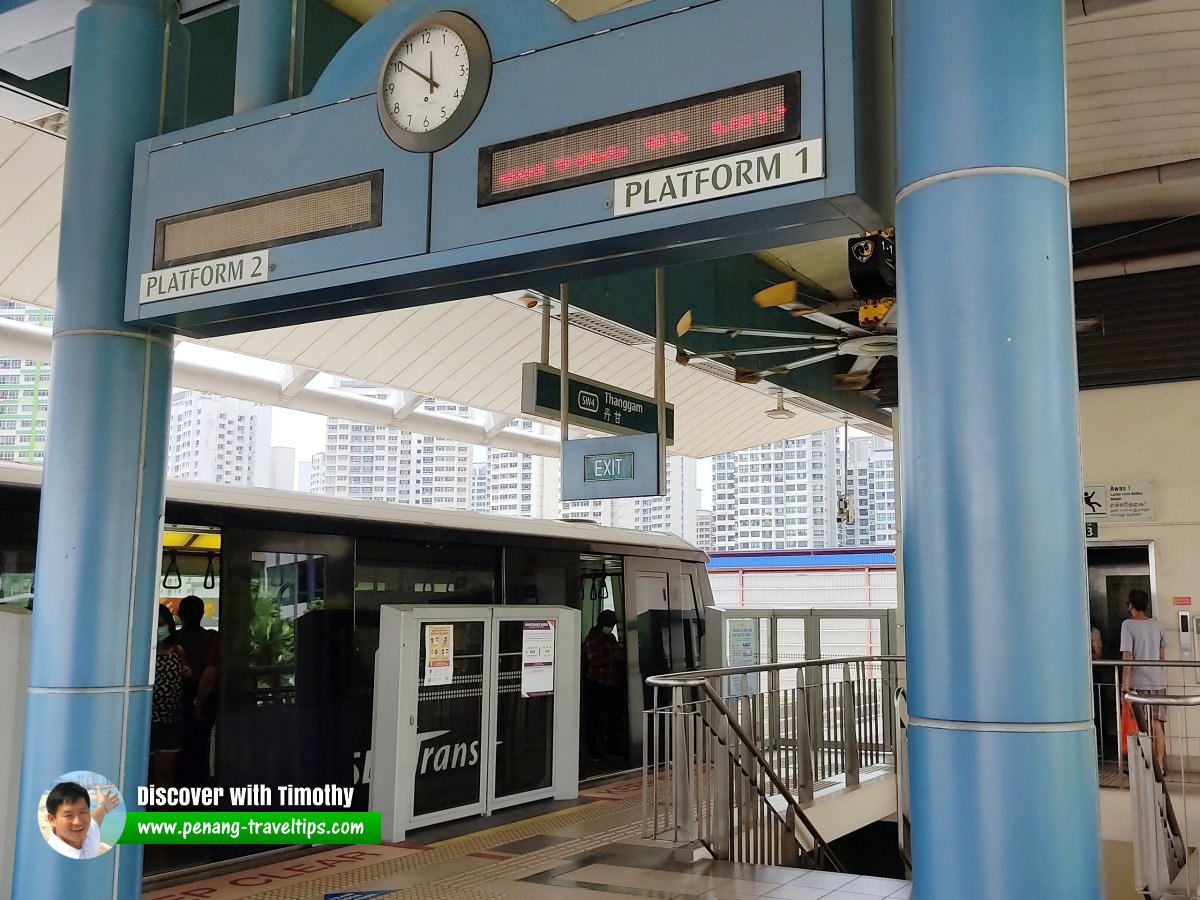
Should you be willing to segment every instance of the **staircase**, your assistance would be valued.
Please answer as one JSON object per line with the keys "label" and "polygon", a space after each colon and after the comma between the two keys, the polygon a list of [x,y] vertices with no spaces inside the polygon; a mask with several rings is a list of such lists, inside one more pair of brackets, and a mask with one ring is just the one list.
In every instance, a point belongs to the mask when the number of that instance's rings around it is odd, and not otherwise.
{"label": "staircase", "polygon": [[[896,812],[892,740],[896,732],[892,710],[887,708],[899,658],[862,657],[709,671],[651,678],[647,682],[671,699],[644,713],[643,838],[669,841],[720,860],[843,871],[828,841]],[[764,690],[732,695],[722,690],[730,675],[744,686],[747,673],[761,673]]]}

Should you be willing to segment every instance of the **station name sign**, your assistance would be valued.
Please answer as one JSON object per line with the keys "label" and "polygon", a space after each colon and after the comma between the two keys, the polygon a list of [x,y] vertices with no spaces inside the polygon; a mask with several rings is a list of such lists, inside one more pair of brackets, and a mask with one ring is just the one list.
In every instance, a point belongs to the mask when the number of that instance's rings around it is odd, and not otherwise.
{"label": "station name sign", "polygon": [[792,73],[778,77],[488,147],[480,149],[480,206],[639,173],[796,139],[800,132],[800,74]]}
{"label": "station name sign", "polygon": [[[654,399],[571,374],[568,389],[568,419],[570,423],[616,434],[657,434],[657,405]],[[535,363],[525,363],[522,372],[522,414],[557,420],[560,416],[560,370]],[[667,403],[666,416],[666,441],[672,443],[674,434],[674,406]]]}

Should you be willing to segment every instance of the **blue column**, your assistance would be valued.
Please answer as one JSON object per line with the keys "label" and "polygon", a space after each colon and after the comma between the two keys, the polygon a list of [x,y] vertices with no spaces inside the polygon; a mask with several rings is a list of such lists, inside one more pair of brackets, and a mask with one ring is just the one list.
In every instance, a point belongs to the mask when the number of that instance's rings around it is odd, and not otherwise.
{"label": "blue column", "polygon": [[284,101],[298,93],[296,86],[299,80],[299,56],[294,49],[301,35],[303,24],[303,0],[255,0],[241,3],[239,9],[234,98],[234,113],[256,109]]}
{"label": "blue column", "polygon": [[107,775],[120,787],[129,809],[146,777],[151,690],[149,686],[157,594],[172,353],[171,338],[126,325],[123,319],[134,142],[159,133],[167,102],[165,59],[169,46],[187,40],[173,17],[171,0],[96,0],[77,17],[65,175],[47,449],[37,552],[31,671],[21,783],[13,897],[133,900],[141,895],[141,848],[122,845],[95,861],[75,861],[60,856],[41,839],[37,810],[42,793],[64,772],[84,769]]}
{"label": "blue column", "polygon": [[1080,470],[1067,173],[1062,0],[896,0],[899,186],[897,213],[904,531],[903,553],[910,708],[913,871],[917,900],[1044,898],[1091,900],[1100,897],[1098,795],[1091,715],[1084,542],[1080,508]]}

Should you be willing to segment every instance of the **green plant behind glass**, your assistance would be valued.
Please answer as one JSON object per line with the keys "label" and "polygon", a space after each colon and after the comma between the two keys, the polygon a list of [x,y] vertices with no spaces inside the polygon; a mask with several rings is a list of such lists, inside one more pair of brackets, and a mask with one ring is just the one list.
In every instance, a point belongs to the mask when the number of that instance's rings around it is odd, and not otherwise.
{"label": "green plant behind glass", "polygon": [[273,667],[295,663],[295,641],[294,622],[281,617],[280,608],[273,597],[258,594],[254,602],[254,613],[249,626],[250,665],[258,667]]}

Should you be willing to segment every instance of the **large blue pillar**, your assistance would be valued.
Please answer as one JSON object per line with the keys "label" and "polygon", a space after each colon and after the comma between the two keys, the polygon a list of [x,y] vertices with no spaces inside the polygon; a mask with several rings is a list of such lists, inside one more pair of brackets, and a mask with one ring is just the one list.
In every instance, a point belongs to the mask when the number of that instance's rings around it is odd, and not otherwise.
{"label": "large blue pillar", "polygon": [[245,112],[284,101],[298,94],[301,56],[296,49],[303,31],[303,0],[255,0],[239,5],[237,49],[234,96],[234,113]]}
{"label": "large blue pillar", "polygon": [[914,883],[917,900],[1092,899],[1101,898],[1097,782],[1090,706],[1084,541],[1080,509],[1080,471],[1067,170],[1062,0],[896,0],[899,183],[897,214],[904,537],[903,555],[909,689]]}
{"label": "large blue pillar", "polygon": [[171,338],[126,325],[123,317],[134,143],[159,133],[170,101],[165,59],[186,40],[175,18],[173,0],[95,0],[77,18],[66,159],[48,433],[37,553],[31,670],[16,847],[14,898],[132,899],[141,896],[141,851],[124,844],[96,860],[76,861],[57,855],[40,836],[36,814],[41,794],[65,771],[93,770],[114,780],[130,805],[146,778],[151,692],[149,684],[157,596],[172,349]]}

